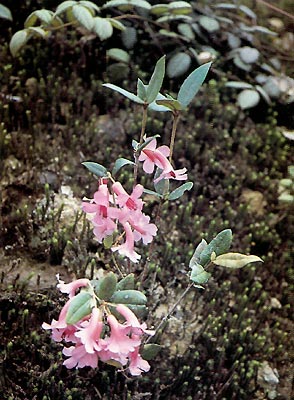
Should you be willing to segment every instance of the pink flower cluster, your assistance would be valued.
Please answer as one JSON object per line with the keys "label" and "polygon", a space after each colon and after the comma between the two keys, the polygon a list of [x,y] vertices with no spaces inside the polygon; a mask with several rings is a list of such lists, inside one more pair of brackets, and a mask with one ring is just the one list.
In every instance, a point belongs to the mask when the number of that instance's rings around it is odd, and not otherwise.
{"label": "pink flower cluster", "polygon": [[153,173],[155,165],[162,170],[160,176],[154,180],[155,184],[161,180],[164,179],[187,180],[186,168],[174,170],[171,164],[167,158],[170,154],[170,150],[168,146],[161,146],[156,149],[157,143],[155,138],[143,148],[139,157],[139,161],[143,161],[143,170],[147,173]]}
{"label": "pink flower cluster", "polygon": [[66,342],[72,342],[71,346],[63,348],[63,354],[68,357],[63,363],[68,368],[82,368],[88,366],[94,368],[98,367],[98,361],[114,363],[114,362],[122,368],[128,368],[131,375],[135,376],[142,375],[140,373],[149,371],[150,367],[149,363],[140,356],[140,347],[143,334],[153,335],[155,331],[147,330],[146,323],[140,323],[135,315],[129,308],[122,304],[116,305],[116,309],[124,322],[122,323],[112,314],[107,309],[104,305],[100,307],[93,307],[90,314],[85,317],[73,325],[66,324],[66,316],[71,302],[77,289],[84,286],[90,285],[90,281],[86,279],[80,279],[69,284],[60,281],[58,286],[63,293],[68,293],[70,298],[62,309],[59,316],[58,320],[53,319],[51,324],[43,323],[43,329],[52,330],[52,337],[54,341],[59,342],[63,340]]}
{"label": "pink flower cluster", "polygon": [[123,227],[125,239],[124,243],[112,246],[112,251],[117,251],[122,255],[128,257],[132,262],[137,262],[142,257],[134,250],[134,242],[142,240],[145,245],[151,242],[157,231],[155,224],[150,223],[150,217],[146,215],[142,212],[143,204],[141,197],[144,189],[142,185],[136,185],[130,196],[118,181],[111,185],[111,193],[108,188],[104,180],[99,184],[98,191],[94,193],[94,198],[88,202],[82,202],[82,208],[90,217],[91,221],[94,226],[94,234],[99,242],[102,243],[103,239],[112,234],[118,229],[118,222]]}

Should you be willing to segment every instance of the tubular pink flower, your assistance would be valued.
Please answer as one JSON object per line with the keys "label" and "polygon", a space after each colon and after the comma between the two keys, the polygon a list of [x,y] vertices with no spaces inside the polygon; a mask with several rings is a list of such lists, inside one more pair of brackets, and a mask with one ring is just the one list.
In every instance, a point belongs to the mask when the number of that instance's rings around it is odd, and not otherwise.
{"label": "tubular pink flower", "polygon": [[101,346],[99,344],[100,336],[103,328],[102,315],[100,310],[96,306],[92,310],[91,318],[90,319],[85,327],[80,327],[79,331],[75,333],[75,336],[80,339],[81,343],[85,346],[86,353],[93,353],[97,351],[101,350]]}
{"label": "tubular pink flower", "polygon": [[156,183],[163,179],[168,179],[183,180],[187,180],[188,177],[186,173],[187,169],[185,168],[181,168],[183,169],[174,170],[166,172],[167,171],[163,171],[159,177],[154,180],[154,183]]}
{"label": "tubular pink flower", "polygon": [[[161,153],[163,156],[168,157],[170,153],[170,149],[166,146],[161,146],[156,149],[157,142],[156,139],[154,139],[144,147],[139,157],[139,161],[143,161],[143,168],[146,173],[151,173],[154,171],[154,167],[155,163],[154,162],[156,157],[154,155],[154,158],[152,152]],[[148,150],[149,152],[149,157],[148,154]]]}
{"label": "tubular pink flower", "polygon": [[61,280],[59,280],[59,275],[58,273],[57,278],[59,282],[57,285],[57,287],[62,293],[66,293],[69,294],[69,298],[71,298],[76,295],[75,294],[75,293],[78,288],[87,286],[90,282],[89,279],[84,278],[76,280],[70,283],[66,284]]}
{"label": "tubular pink flower", "polygon": [[122,304],[118,304],[116,307],[117,311],[125,318],[126,322],[124,325],[131,327],[131,332],[135,334],[136,335],[141,335],[144,333],[149,335],[152,336],[155,334],[155,330],[149,330],[145,329],[147,328],[146,322],[141,324],[132,310],[131,310],[126,306]]}
{"label": "tubular pink flower", "polygon": [[127,221],[123,225],[125,231],[126,237],[126,241],[121,245],[116,246],[111,248],[112,251],[117,251],[122,255],[127,257],[132,261],[135,263],[139,261],[138,260],[142,257],[137,253],[135,252],[134,247],[134,235],[130,225]]}
{"label": "tubular pink flower", "polygon": [[130,358],[129,370],[132,376],[139,376],[144,370],[144,372],[148,372],[150,370],[150,366],[148,362],[142,358],[140,354],[139,353],[139,346],[130,354],[129,358]]}
{"label": "tubular pink flower", "polygon": [[110,199],[110,195],[106,184],[100,184],[98,191],[94,193],[94,199],[92,199],[90,203],[84,202],[82,204],[82,209],[88,214],[94,214],[90,218],[94,226],[94,233],[99,243],[102,243],[103,239],[107,236],[113,233],[116,228],[116,223],[108,216],[110,207],[109,205]]}
{"label": "tubular pink flower", "polygon": [[72,325],[68,325],[66,322],[66,316],[71,300],[71,299],[66,302],[66,303],[62,309],[59,316],[58,320],[53,319],[51,323],[52,324],[45,323],[45,321],[42,325],[42,328],[46,330],[52,329],[52,339],[57,342],[61,342],[64,338],[67,341],[71,341],[76,342],[76,339],[74,335],[77,329],[76,327]]}
{"label": "tubular pink flower", "polygon": [[148,243],[152,242],[154,236],[155,236],[157,232],[157,228],[155,224],[149,223],[150,219],[150,217],[138,211],[135,212],[129,215],[129,222],[134,230],[134,240],[137,241],[142,240],[144,244],[148,244]]}
{"label": "tubular pink flower", "polygon": [[108,323],[111,329],[110,336],[104,340],[105,345],[105,349],[113,353],[118,354],[122,354],[127,356],[129,353],[135,350],[136,346],[138,346],[142,343],[139,337],[131,338],[125,333],[128,333],[128,327],[119,323],[115,317],[115,316],[111,314],[107,318]]}
{"label": "tubular pink flower", "polygon": [[144,188],[142,185],[138,184],[135,186],[133,190],[131,195],[128,194],[123,187],[119,182],[115,182],[112,186],[113,191],[117,195],[116,199],[116,203],[121,207],[122,207],[126,206],[128,209],[133,210],[142,210],[143,206],[143,202],[140,198],[142,195]]}
{"label": "tubular pink flower", "polygon": [[78,368],[82,368],[88,366],[94,368],[98,367],[98,355],[96,352],[92,353],[91,354],[87,352],[84,345],[82,344],[75,345],[77,346],[64,347],[62,351],[65,356],[70,357],[63,362],[63,363],[66,367],[70,369],[75,367]]}

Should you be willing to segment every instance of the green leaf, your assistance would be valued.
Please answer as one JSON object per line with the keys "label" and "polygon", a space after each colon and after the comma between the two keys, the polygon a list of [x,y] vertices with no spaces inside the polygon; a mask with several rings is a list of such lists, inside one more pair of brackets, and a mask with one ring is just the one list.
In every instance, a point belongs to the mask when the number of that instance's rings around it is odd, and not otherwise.
{"label": "green leaf", "polygon": [[43,24],[50,25],[52,21],[53,15],[54,15],[52,11],[44,9],[40,10],[37,10],[30,14],[28,18],[26,20],[24,24],[25,28],[28,28],[34,25],[37,20],[39,19]]}
{"label": "green leaf", "polygon": [[112,175],[114,176],[123,166],[128,165],[134,165],[136,164],[132,161],[124,158],[120,158],[116,160],[112,171]]}
{"label": "green leaf", "polygon": [[190,260],[189,264],[189,268],[193,269],[191,268],[195,267],[193,266],[200,263],[200,257],[202,252],[204,251],[208,244],[207,243],[205,239],[202,239],[202,240],[198,245],[196,248],[192,257]]}
{"label": "green leaf", "polygon": [[11,54],[15,57],[16,55],[19,51],[27,42],[29,38],[28,32],[25,28],[24,30],[17,31],[12,37],[9,45]]}
{"label": "green leaf", "polygon": [[138,97],[144,101],[145,103],[147,99],[146,96],[147,96],[146,91],[146,85],[144,85],[144,84],[138,77],[137,86],[137,93]]}
{"label": "green leaf", "polygon": [[245,46],[239,49],[239,53],[240,59],[244,62],[248,64],[256,63],[260,55],[260,53],[256,48],[248,47],[250,46]]}
{"label": "green leaf", "polygon": [[77,4],[77,1],[73,1],[67,0],[69,1],[65,1],[59,4],[55,12],[55,15],[59,15],[73,6]]}
{"label": "green leaf", "polygon": [[148,85],[147,88],[146,92],[147,98],[147,103],[149,104],[153,102],[156,98],[159,93],[163,80],[165,72],[165,56],[162,56],[157,62],[155,68]]}
{"label": "green leaf", "polygon": [[192,7],[188,2],[182,1],[173,1],[175,2],[171,2],[168,7],[170,12],[174,14],[188,14],[192,12],[193,11]]}
{"label": "green leaf", "polygon": [[107,20],[109,19],[99,17],[95,17],[93,20],[93,25],[92,29],[94,33],[96,33],[100,40],[105,40],[112,36],[113,32],[113,28],[112,24]]}
{"label": "green leaf", "polygon": [[12,21],[12,15],[10,9],[5,6],[1,4],[0,5],[0,18],[6,19]]}
{"label": "green leaf", "polygon": [[248,16],[253,19],[256,19],[257,17],[255,13],[248,7],[244,5],[240,5],[239,7],[239,11],[240,10],[246,14]]}
{"label": "green leaf", "polygon": [[129,52],[128,54],[125,50],[118,48],[112,48],[106,51],[108,52],[106,53],[108,57],[117,61],[122,62],[128,64],[130,60]]}
{"label": "green leaf", "polygon": [[81,5],[89,9],[90,10],[96,11],[98,14],[100,11],[100,10],[98,6],[92,2],[90,1],[84,0],[80,0],[79,3]]}
{"label": "green leaf", "polygon": [[213,263],[219,266],[235,269],[241,268],[251,263],[256,262],[263,262],[263,261],[260,257],[252,255],[246,255],[238,253],[235,253],[231,252],[233,253],[228,253],[217,256],[213,261]]}
{"label": "green leaf", "polygon": [[202,265],[195,263],[197,264],[194,264],[191,271],[190,278],[194,283],[198,284],[202,284],[207,282],[211,276],[211,274],[205,271]]}
{"label": "green leaf", "polygon": [[185,191],[188,191],[192,189],[193,185],[193,183],[191,182],[187,182],[185,183],[170,193],[168,199],[171,200],[175,200],[179,198],[183,195]]}
{"label": "green leaf", "polygon": [[233,60],[234,64],[239,68],[243,70],[248,72],[251,71],[252,67],[252,65],[244,62],[242,61],[239,55],[236,55]]}
{"label": "green leaf", "polygon": [[161,15],[167,12],[169,9],[168,5],[164,4],[155,4],[157,5],[153,5],[150,10],[150,13],[156,15]]}
{"label": "green leaf", "polygon": [[190,40],[194,40],[195,38],[195,34],[191,27],[191,25],[187,23],[180,23],[177,28],[180,34],[186,37]]}
{"label": "green leaf", "polygon": [[184,74],[189,68],[191,64],[191,57],[187,54],[183,52],[178,52],[169,59],[167,66],[167,75],[171,78],[175,78],[180,76]]}
{"label": "green leaf", "polygon": [[73,15],[78,22],[85,28],[89,30],[92,30],[94,26],[94,19],[91,13],[87,8],[77,4],[78,5],[74,5],[72,8]]}
{"label": "green leaf", "polygon": [[91,281],[93,288],[94,286],[94,291],[98,298],[102,300],[109,301],[115,292],[116,291],[117,279],[116,275],[112,272],[108,272],[105,276],[98,280],[95,280]]}
{"label": "green leaf", "polygon": [[143,193],[158,197],[158,198],[162,198],[164,197],[160,194],[154,191],[147,189],[144,188]]}
{"label": "green leaf", "polygon": [[122,31],[125,31],[126,29],[125,25],[119,21],[113,18],[107,18],[110,23],[111,23],[113,27]]}
{"label": "green leaf", "polygon": [[254,86],[250,84],[245,82],[233,81],[229,81],[224,85],[227,87],[239,89],[252,89],[253,87]]}
{"label": "green leaf", "polygon": [[121,94],[126,97],[132,101],[133,101],[140,104],[144,104],[144,101],[139,98],[139,97],[134,94],[115,85],[113,84],[107,83],[102,85],[103,86],[113,90]]}
{"label": "green leaf", "polygon": [[238,6],[233,4],[227,3],[220,3],[215,5],[214,4],[214,8],[227,9],[237,9],[238,7]]}
{"label": "green leaf", "polygon": [[159,106],[164,106],[171,110],[172,111],[178,111],[182,110],[182,106],[180,102],[178,100],[174,99],[166,99],[162,100],[156,100],[156,104],[161,105]]}
{"label": "green leaf", "polygon": [[150,344],[145,344],[141,352],[141,354],[142,358],[148,361],[154,359],[160,351],[161,350],[161,346],[157,344],[152,343]]}
{"label": "green leaf", "polygon": [[28,32],[29,32],[36,36],[37,34],[37,36],[41,36],[43,38],[47,36],[49,32],[45,30],[40,27],[30,27],[29,29],[28,27]]}
{"label": "green leaf", "polygon": [[74,297],[72,299],[69,306],[66,316],[66,323],[70,325],[72,325],[83,319],[86,316],[90,314],[92,309],[96,302],[92,295],[88,292],[83,291],[78,294]]}
{"label": "green leaf", "polygon": [[[139,305],[123,303],[126,307],[127,307],[132,311],[133,311],[135,315],[139,318],[144,318],[147,316],[148,312],[148,310],[146,306],[144,305]],[[117,311],[115,306],[109,305],[108,306],[109,308],[111,313],[119,320],[123,319],[122,315]]]}
{"label": "green leaf", "polygon": [[118,304],[127,304],[140,305],[144,305],[147,303],[147,299],[145,295],[141,292],[137,290],[133,290],[129,289],[127,290],[120,290],[115,292],[110,299],[110,302]]}
{"label": "green leaf", "polygon": [[158,105],[157,102],[159,100],[166,100],[167,98],[160,93],[159,93],[155,100],[155,101],[150,104],[149,103],[148,109],[151,109],[152,111],[163,112],[171,111],[171,109],[164,106]]}
{"label": "green leaf", "polygon": [[267,103],[267,104],[271,105],[272,103],[272,102],[268,94],[261,86],[257,85],[255,87],[256,91],[257,90]]}
{"label": "green leaf", "polygon": [[220,29],[220,25],[218,21],[216,19],[206,16],[201,16],[199,19],[199,24],[207,31],[211,33],[216,31]]}
{"label": "green leaf", "polygon": [[126,47],[128,49],[132,49],[137,41],[137,30],[133,27],[127,27],[122,34],[121,37],[122,42],[125,48]]}
{"label": "green leaf", "polygon": [[228,251],[231,245],[232,239],[232,233],[231,229],[227,229],[220,232],[207,246],[202,252],[200,256],[200,263],[203,267],[204,266],[211,261],[211,255],[214,251],[216,254],[216,256],[220,255]]}
{"label": "green leaf", "polygon": [[152,7],[151,6],[147,1],[143,0],[109,0],[105,5],[104,3],[103,8],[116,7],[124,11],[130,10],[135,7],[138,7],[143,8],[148,10]]}
{"label": "green leaf", "polygon": [[252,90],[246,89],[239,93],[239,94],[237,98],[238,103],[241,108],[243,110],[251,108],[255,106],[259,103],[260,99],[260,97],[259,93],[255,90]]}
{"label": "green leaf", "polygon": [[129,289],[133,290],[135,286],[135,281],[134,274],[132,273],[126,276],[117,283],[116,288],[117,291],[123,290],[127,290]]}
{"label": "green leaf", "polygon": [[178,95],[178,101],[185,107],[187,107],[198,92],[206,77],[208,72],[211,65],[211,62],[204,64],[199,67],[190,74],[185,80],[181,86]]}
{"label": "green leaf", "polygon": [[[154,188],[157,193],[163,196],[169,193],[169,179],[161,179],[159,182],[155,183],[154,184]],[[154,179],[156,179],[161,175],[162,171],[160,168],[157,168],[155,174]]]}
{"label": "green leaf", "polygon": [[97,163],[93,162],[82,162],[82,166],[83,164],[88,170],[94,174],[99,177],[106,177],[107,175],[107,169],[101,165]]}

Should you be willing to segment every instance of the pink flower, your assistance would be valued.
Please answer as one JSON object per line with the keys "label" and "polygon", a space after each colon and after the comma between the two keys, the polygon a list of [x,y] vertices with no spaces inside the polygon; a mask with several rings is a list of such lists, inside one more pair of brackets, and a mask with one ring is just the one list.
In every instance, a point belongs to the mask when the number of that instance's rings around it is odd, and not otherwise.
{"label": "pink flower", "polygon": [[173,168],[167,157],[169,154],[169,148],[166,146],[162,146],[156,149],[156,140],[154,139],[143,149],[139,157],[139,161],[143,161],[143,168],[146,173],[152,173],[155,165],[162,170],[161,175],[153,181],[156,183],[163,179],[187,180],[186,168],[175,170]]}
{"label": "pink flower", "polygon": [[63,351],[62,351],[65,356],[70,357],[63,362],[63,365],[70,369],[75,367],[78,368],[82,368],[88,366],[94,368],[98,367],[98,355],[96,352],[92,353],[88,353],[85,348],[86,347],[82,344],[75,345],[77,346],[64,347]]}
{"label": "pink flower", "polygon": [[130,363],[128,368],[132,376],[139,376],[144,370],[144,372],[148,372],[150,370],[150,366],[148,362],[142,358],[140,354],[139,353],[139,345],[130,355]]}
{"label": "pink flower", "polygon": [[[170,149],[166,146],[161,146],[156,149],[157,142],[156,139],[154,139],[144,147],[139,157],[139,161],[143,161],[143,170],[147,173],[152,173],[154,170],[154,165],[157,165],[156,162],[159,163],[163,161],[162,155],[166,160],[166,157],[168,157],[170,153]],[[164,168],[160,167],[158,167],[162,169]]]}
{"label": "pink flower", "polygon": [[52,329],[52,339],[57,342],[61,342],[64,338],[67,341],[71,341],[75,342],[76,340],[75,336],[74,335],[77,329],[76,327],[72,325],[68,325],[66,322],[66,317],[67,313],[71,300],[71,299],[67,301],[67,302],[62,309],[59,316],[58,320],[53,319],[51,323],[52,324],[45,323],[45,321],[42,325],[42,328],[46,330]]}
{"label": "pink flower", "polygon": [[90,320],[81,324],[79,331],[75,333],[75,336],[80,339],[81,343],[85,346],[86,353],[95,353],[93,352],[101,350],[101,346],[99,344],[100,337],[103,327],[102,316],[101,312],[98,308],[94,307],[92,310],[92,312]]}
{"label": "pink flower", "polygon": [[76,280],[68,284],[65,284],[64,281],[60,280],[59,278],[59,274],[56,275],[56,276],[58,280],[57,288],[63,293],[65,293],[69,294],[69,298],[73,298],[71,297],[75,296],[75,293],[78,288],[87,286],[90,282],[88,278],[87,280],[86,278]]}
{"label": "pink flower", "polygon": [[128,194],[119,182],[115,182],[112,187],[113,191],[117,195],[116,199],[116,203],[121,207],[122,207],[126,206],[128,209],[133,210],[142,210],[143,206],[143,202],[140,198],[142,195],[144,188],[142,185],[138,184],[135,186],[133,190],[131,195]]}
{"label": "pink flower", "polygon": [[96,214],[90,218],[94,226],[94,234],[100,244],[106,236],[111,235],[116,228],[116,224],[109,215],[109,209],[111,208],[109,204],[110,200],[109,201],[110,195],[106,184],[101,184],[98,189],[98,191],[94,193],[94,199],[90,203],[86,202],[82,202],[82,208],[87,214]]}
{"label": "pink flower", "polygon": [[105,345],[105,349],[113,353],[118,354],[128,355],[130,352],[135,350],[136,346],[139,346],[141,343],[139,336],[135,338],[131,338],[127,335],[128,331],[128,327],[119,323],[115,317],[115,316],[111,314],[107,318],[108,323],[111,329],[110,336],[104,340]]}
{"label": "pink flower", "polygon": [[126,241],[121,245],[116,246],[111,248],[113,252],[114,251],[118,251],[121,255],[128,257],[131,261],[135,262],[139,262],[137,261],[142,257],[137,253],[135,252],[134,247],[134,235],[130,225],[127,221],[123,225],[125,231]]}
{"label": "pink flower", "polygon": [[150,217],[138,211],[136,211],[129,215],[129,222],[134,230],[133,235],[134,233],[134,240],[137,241],[142,240],[144,244],[148,244],[148,243],[152,242],[153,238],[156,234],[157,232],[157,228],[155,224],[149,223],[150,219]]}
{"label": "pink flower", "polygon": [[188,178],[186,173],[187,169],[186,168],[182,168],[182,169],[167,171],[165,171],[163,170],[160,176],[154,180],[154,183],[156,183],[163,179],[168,179],[183,180],[187,180],[187,178]]}
{"label": "pink flower", "polygon": [[124,317],[126,321],[125,326],[131,327],[131,332],[135,334],[136,335],[141,335],[145,333],[152,336],[155,334],[155,331],[146,329],[147,327],[146,323],[141,324],[132,310],[131,310],[126,306],[122,304],[118,304],[116,307],[117,311]]}

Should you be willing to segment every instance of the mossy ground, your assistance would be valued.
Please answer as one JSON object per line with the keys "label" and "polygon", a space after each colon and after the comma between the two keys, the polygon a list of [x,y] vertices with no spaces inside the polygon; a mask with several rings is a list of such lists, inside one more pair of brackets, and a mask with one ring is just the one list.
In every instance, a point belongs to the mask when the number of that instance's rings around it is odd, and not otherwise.
{"label": "mossy ground", "polygon": [[[278,200],[278,182],[287,176],[287,167],[294,163],[292,143],[283,136],[278,113],[261,104],[254,112],[241,112],[230,93],[212,72],[203,90],[180,122],[174,159],[178,168],[187,167],[194,189],[180,200],[164,206],[161,211],[160,234],[153,245],[146,286],[149,296],[150,323],[157,324],[164,312],[187,285],[188,262],[196,245],[203,237],[209,240],[223,229],[231,227],[234,233],[233,250],[263,257],[264,263],[231,273],[221,269],[216,270],[205,291],[195,291],[182,302],[163,333],[156,339],[164,347],[152,364],[152,371],[135,380],[109,366],[101,365],[99,370],[68,371],[62,365],[61,349],[41,328],[41,323],[56,317],[65,300],[55,288],[55,273],[61,273],[66,281],[75,276],[95,275],[98,269],[112,269],[110,255],[93,241],[92,232],[79,207],[83,196],[90,197],[96,188],[96,181],[81,165],[81,161],[92,160],[109,167],[119,156],[132,157],[131,141],[138,138],[140,123],[139,109],[117,95],[106,92],[100,85],[108,76],[103,47],[97,42],[76,47],[76,37],[66,40],[61,36],[50,43],[32,43],[19,58],[13,60],[3,39],[1,47],[2,85],[0,107],[0,139],[2,251],[0,261],[1,281],[0,310],[0,399],[193,399],[197,400],[238,399],[266,399],[266,390],[257,381],[257,372],[261,362],[266,361],[280,373],[277,399],[290,400],[293,371],[293,323],[291,311],[293,304],[293,241],[294,229],[293,206],[280,204]],[[150,115],[147,125],[147,134],[161,134],[161,143],[168,143],[171,125],[167,115]],[[154,219],[159,205],[150,196],[147,200],[147,208]],[[134,65],[122,86],[126,87],[136,78],[138,67]],[[131,177],[131,170],[126,170],[120,178],[128,185]],[[142,183],[152,188],[150,180],[142,178]],[[11,101],[10,95],[21,97],[21,101]]]}

